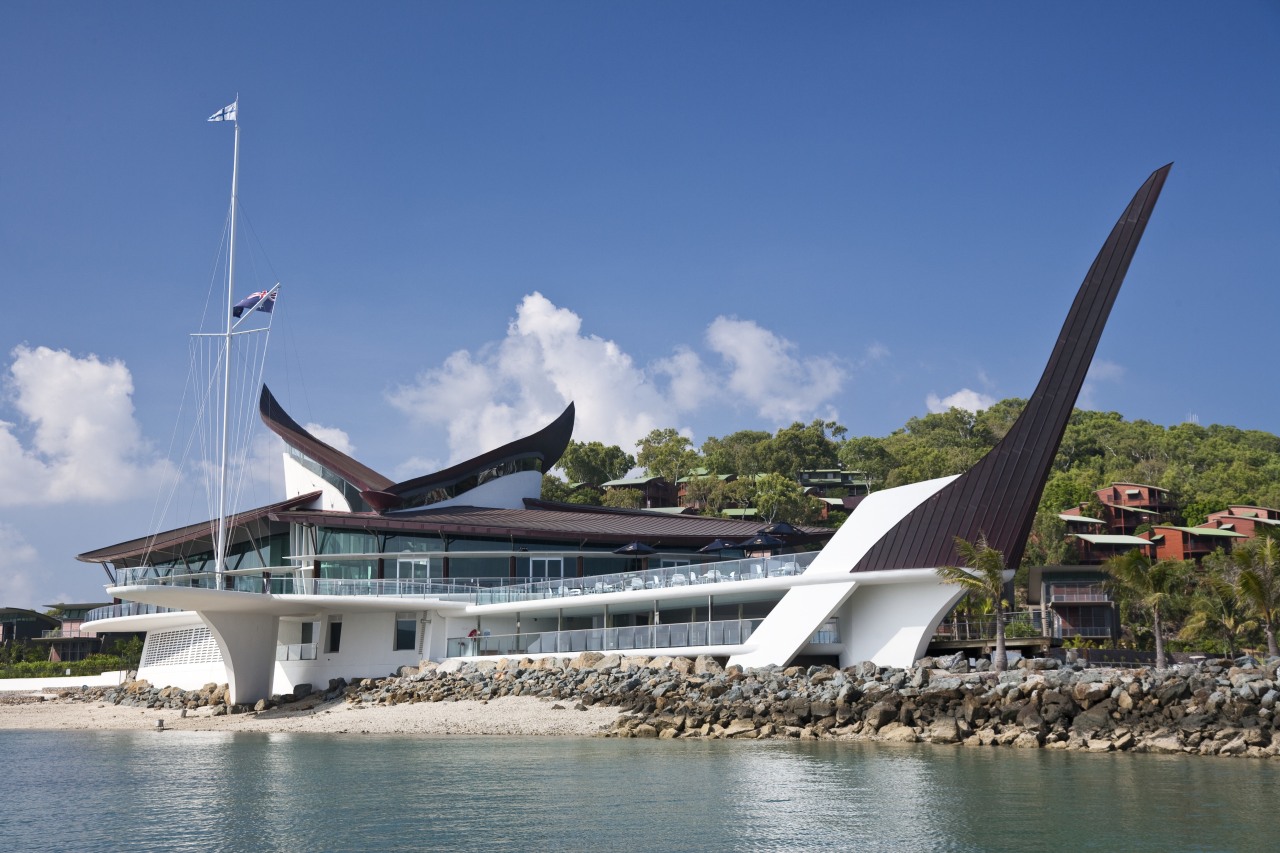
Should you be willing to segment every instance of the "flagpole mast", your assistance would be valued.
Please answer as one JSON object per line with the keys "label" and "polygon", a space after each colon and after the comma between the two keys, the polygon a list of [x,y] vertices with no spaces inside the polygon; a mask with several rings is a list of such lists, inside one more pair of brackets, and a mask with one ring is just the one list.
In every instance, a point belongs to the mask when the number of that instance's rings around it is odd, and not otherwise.
{"label": "flagpole mast", "polygon": [[227,286],[227,302],[225,314],[223,403],[222,408],[220,463],[218,494],[218,525],[215,552],[215,575],[217,587],[222,589],[227,545],[226,489],[228,458],[228,432],[231,373],[231,349],[233,341],[232,313],[234,298],[234,270],[238,167],[239,128],[238,123],[238,93],[233,111],[234,133],[233,166],[229,236]]}

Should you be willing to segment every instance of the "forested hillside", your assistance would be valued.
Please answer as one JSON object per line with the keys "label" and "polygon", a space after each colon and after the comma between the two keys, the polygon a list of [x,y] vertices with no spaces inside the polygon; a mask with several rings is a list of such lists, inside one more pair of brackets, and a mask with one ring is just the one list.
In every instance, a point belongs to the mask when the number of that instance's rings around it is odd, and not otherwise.
{"label": "forested hillside", "polygon": [[[911,419],[888,436],[850,436],[845,428],[834,422],[795,423],[772,434],[748,430],[708,439],[697,448],[673,429],[656,430],[638,443],[634,458],[616,448],[574,442],[560,464],[570,482],[599,483],[602,470],[616,478],[632,463],[672,481],[702,469],[713,474],[738,475],[738,482],[724,482],[713,477],[695,478],[689,488],[712,513],[733,506],[756,505],[762,497],[777,504],[779,496],[756,493],[765,483],[776,492],[781,478],[793,483],[799,471],[842,467],[867,472],[876,490],[965,471],[990,450],[1011,426],[1026,401],[1009,398],[975,414],[960,409]],[[1238,503],[1280,507],[1280,437],[1263,431],[1184,423],[1168,428],[1143,420],[1128,421],[1116,412],[1074,411],[1044,491],[1028,561],[1054,561],[1056,544],[1062,541],[1056,513],[1090,499],[1094,490],[1113,482],[1135,482],[1167,488],[1188,524],[1202,523],[1208,513]],[[559,479],[551,477],[545,486],[547,498],[598,503],[602,495],[591,490],[571,494]],[[812,517],[812,506],[788,497],[771,516],[794,521]],[[610,469],[599,464],[603,457],[614,463]],[[759,478],[760,474],[779,474],[779,478]]]}

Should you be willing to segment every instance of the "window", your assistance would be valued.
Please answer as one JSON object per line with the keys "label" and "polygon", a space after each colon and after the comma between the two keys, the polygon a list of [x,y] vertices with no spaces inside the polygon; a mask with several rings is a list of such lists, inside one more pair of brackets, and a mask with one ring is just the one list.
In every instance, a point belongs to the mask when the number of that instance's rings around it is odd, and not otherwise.
{"label": "window", "polygon": [[691,565],[691,561],[687,559],[661,559],[660,566],[662,568],[685,566]]}
{"label": "window", "polygon": [[415,613],[410,612],[396,612],[395,617],[394,651],[413,650],[417,648],[417,625]]}
{"label": "window", "polygon": [[563,558],[530,557],[529,562],[529,577],[534,580],[539,580],[549,578],[563,578]]}
{"label": "window", "polygon": [[326,652],[330,654],[338,653],[340,649],[342,629],[342,616],[329,616],[328,633],[328,639],[326,648]]}
{"label": "window", "polygon": [[300,642],[304,644],[309,644],[314,642],[314,623],[310,622],[305,622],[301,624],[301,629]]}

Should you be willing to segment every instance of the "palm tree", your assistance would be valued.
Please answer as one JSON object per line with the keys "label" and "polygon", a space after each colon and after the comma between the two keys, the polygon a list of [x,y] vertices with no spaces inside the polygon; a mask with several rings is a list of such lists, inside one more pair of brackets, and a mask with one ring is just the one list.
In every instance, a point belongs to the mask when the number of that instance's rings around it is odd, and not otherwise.
{"label": "palm tree", "polygon": [[1236,657],[1236,638],[1253,632],[1258,626],[1258,622],[1248,618],[1245,611],[1246,603],[1242,601],[1237,589],[1229,580],[1217,574],[1210,574],[1201,580],[1191,601],[1191,613],[1184,624],[1180,638],[1191,639],[1204,634],[1218,634],[1222,639],[1228,657]]}
{"label": "palm tree", "polygon": [[989,547],[985,535],[980,533],[976,544],[959,537],[955,539],[956,548],[964,563],[964,567],[950,566],[937,567],[936,571],[944,582],[960,586],[973,601],[990,603],[995,618],[996,634],[996,646],[993,658],[993,667],[998,673],[1007,670],[1004,610],[1005,601],[1003,596],[1006,570],[1004,556],[999,550]]}
{"label": "palm tree", "polygon": [[1106,587],[1118,598],[1127,598],[1137,607],[1151,614],[1156,656],[1156,667],[1161,670],[1167,666],[1164,644],[1165,617],[1169,616],[1181,602],[1185,595],[1190,569],[1187,561],[1167,560],[1153,561],[1138,548],[1110,559],[1103,565],[1109,576]]}
{"label": "palm tree", "polygon": [[1280,566],[1280,542],[1269,536],[1239,546],[1232,554],[1232,561],[1238,570],[1236,587],[1243,602],[1261,621],[1266,637],[1269,657],[1280,657],[1275,630],[1275,622],[1280,613],[1280,578],[1276,575]]}

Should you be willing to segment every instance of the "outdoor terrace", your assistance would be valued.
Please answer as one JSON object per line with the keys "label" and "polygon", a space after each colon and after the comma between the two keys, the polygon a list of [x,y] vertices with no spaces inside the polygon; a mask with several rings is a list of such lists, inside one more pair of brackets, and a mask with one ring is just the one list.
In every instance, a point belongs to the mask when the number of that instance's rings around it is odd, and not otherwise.
{"label": "outdoor terrace", "polygon": [[[609,593],[698,588],[714,584],[728,584],[794,576],[802,573],[814,561],[819,551],[770,557],[756,557],[709,563],[676,565],[647,570],[531,581],[527,578],[467,578],[452,580],[360,579],[314,578],[310,569],[290,566],[225,571],[221,585],[213,572],[143,576],[140,572],[120,575],[108,589],[124,586],[169,586],[224,590],[253,594],[432,598],[479,605],[522,603],[557,598],[573,598]],[[164,612],[168,609],[131,610],[154,605],[115,605],[90,611],[86,621],[147,612]]]}

